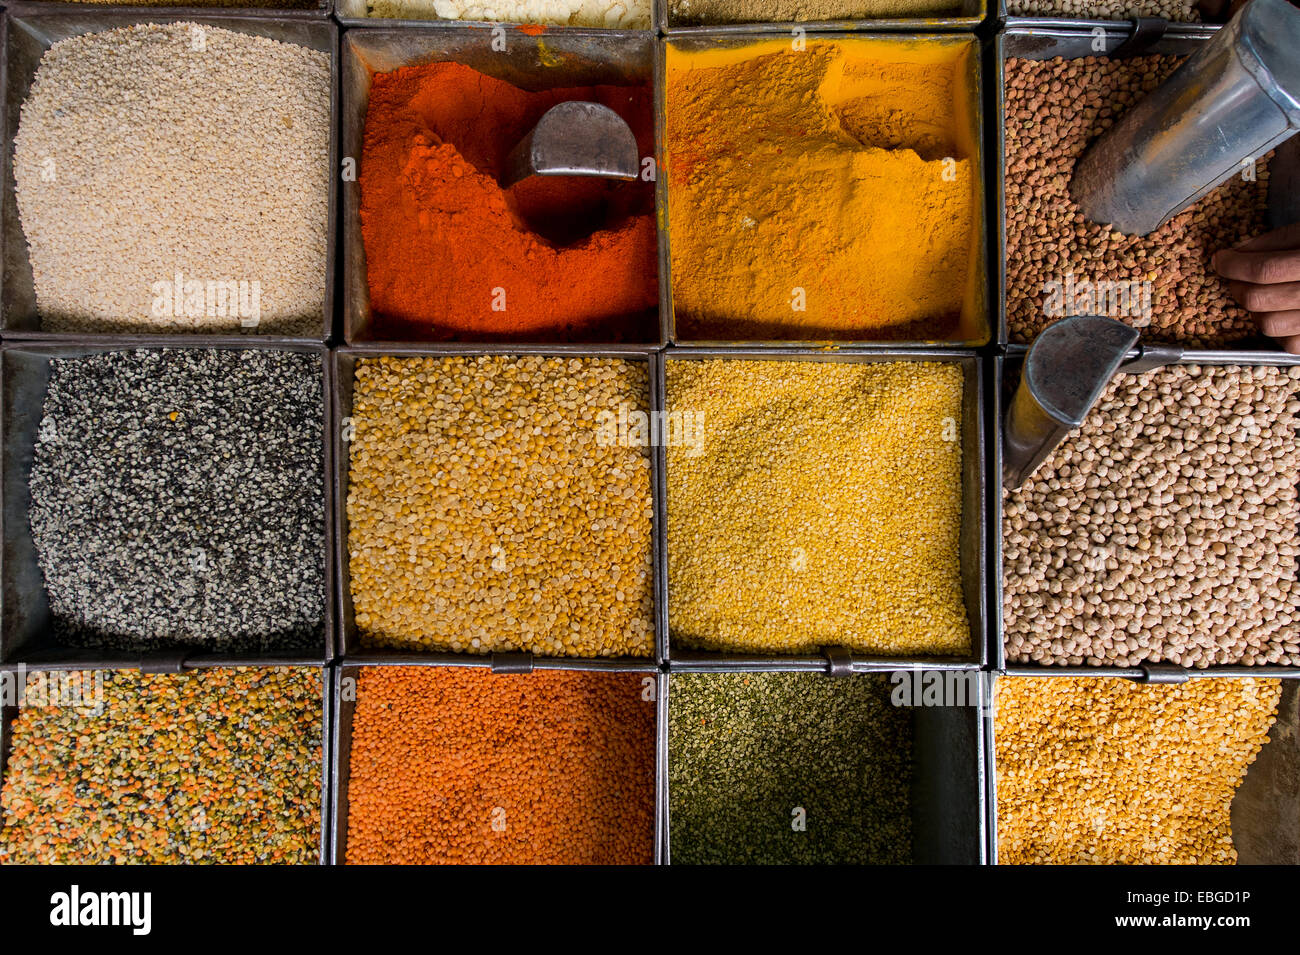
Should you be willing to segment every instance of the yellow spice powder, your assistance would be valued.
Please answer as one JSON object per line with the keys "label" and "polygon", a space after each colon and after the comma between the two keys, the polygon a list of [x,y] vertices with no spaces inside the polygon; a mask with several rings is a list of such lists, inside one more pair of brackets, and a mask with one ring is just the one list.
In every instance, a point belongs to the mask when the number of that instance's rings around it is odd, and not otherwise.
{"label": "yellow spice powder", "polygon": [[773,40],[732,49],[667,47],[665,172],[668,180],[673,301],[681,339],[940,339],[967,336],[973,324],[973,287],[979,271],[977,232],[978,170],[973,160],[976,136],[968,77],[975,48],[973,41],[894,42],[879,40],[816,41],[797,51],[788,40]]}
{"label": "yellow spice powder", "polygon": [[670,443],[667,452],[669,594],[670,627],[673,644],[697,649],[785,654],[813,652],[822,646],[846,646],[861,652],[889,655],[960,655],[971,651],[960,571],[962,371],[957,365],[920,362],[846,363],[811,361],[668,360],[669,413],[689,422],[697,441]]}

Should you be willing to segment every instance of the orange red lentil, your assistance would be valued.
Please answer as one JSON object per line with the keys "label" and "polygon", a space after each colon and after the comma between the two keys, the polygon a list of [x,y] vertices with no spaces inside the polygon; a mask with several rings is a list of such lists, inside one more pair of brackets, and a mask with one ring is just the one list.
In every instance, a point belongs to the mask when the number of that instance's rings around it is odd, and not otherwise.
{"label": "orange red lentil", "polygon": [[468,863],[549,864],[650,864],[653,860],[654,768],[654,703],[645,690],[652,675],[559,671],[506,676],[468,667],[373,667],[361,671],[352,726],[346,860],[350,864]]}

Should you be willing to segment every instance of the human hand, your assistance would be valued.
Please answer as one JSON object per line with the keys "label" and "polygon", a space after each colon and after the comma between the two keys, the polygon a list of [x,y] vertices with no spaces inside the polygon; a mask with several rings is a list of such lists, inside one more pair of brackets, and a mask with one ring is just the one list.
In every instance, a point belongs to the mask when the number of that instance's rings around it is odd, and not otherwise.
{"label": "human hand", "polygon": [[1276,338],[1285,350],[1300,355],[1300,222],[1254,238],[1232,249],[1218,251],[1212,259],[1217,272],[1228,280],[1232,295],[1240,304],[1254,313],[1261,332],[1269,337]]}

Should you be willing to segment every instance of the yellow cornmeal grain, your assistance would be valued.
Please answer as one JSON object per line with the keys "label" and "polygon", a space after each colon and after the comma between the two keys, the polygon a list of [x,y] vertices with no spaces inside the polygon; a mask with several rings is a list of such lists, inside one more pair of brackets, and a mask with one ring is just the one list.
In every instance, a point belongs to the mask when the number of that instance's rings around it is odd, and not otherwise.
{"label": "yellow cornmeal grain", "polygon": [[644,363],[618,360],[488,356],[435,358],[363,358],[356,365],[348,501],[351,592],[362,646],[468,652],[525,651],[554,656],[649,656],[653,654],[650,461],[647,448],[621,437],[607,422],[648,407],[648,374]]}
{"label": "yellow cornmeal grain", "polygon": [[1231,836],[1230,813],[1233,795],[1267,738],[1281,697],[1280,680],[1208,678],[1177,685],[1141,685],[1120,678],[1004,677],[996,683],[995,718],[999,862],[1004,863],[1188,864],[1233,863],[1237,857]]}
{"label": "yellow cornmeal grain", "polygon": [[866,653],[897,655],[961,655],[970,652],[970,637],[962,594],[959,547],[962,506],[962,370],[954,364],[919,362],[855,363],[808,361],[668,360],[667,397],[670,415],[690,415],[700,443],[671,442],[667,450],[669,597],[670,632],[675,645],[700,649],[795,654],[834,644]]}

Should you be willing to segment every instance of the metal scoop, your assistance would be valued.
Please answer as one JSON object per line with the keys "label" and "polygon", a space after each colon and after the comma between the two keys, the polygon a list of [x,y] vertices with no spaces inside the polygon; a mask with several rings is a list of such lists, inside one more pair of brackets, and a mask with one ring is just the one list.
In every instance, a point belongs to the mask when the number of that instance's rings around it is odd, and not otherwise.
{"label": "metal scoop", "polygon": [[1146,235],[1300,130],[1300,11],[1285,0],[1253,0],[1150,94],[1144,98],[1093,144],[1078,163],[1069,189],[1086,218],[1130,235]]}
{"label": "metal scoop", "polygon": [[1003,424],[1002,481],[1007,489],[1019,488],[1070,432],[1080,426],[1139,337],[1138,331],[1113,319],[1099,316],[1073,316],[1054,323],[1036,337],[1026,354],[1021,377]]}
{"label": "metal scoop", "polygon": [[559,103],[547,111],[532,130],[511,150],[500,183],[507,188],[530,176],[579,176],[633,180],[638,176],[640,162],[636,140],[628,124],[614,111],[600,104],[581,101]]}

